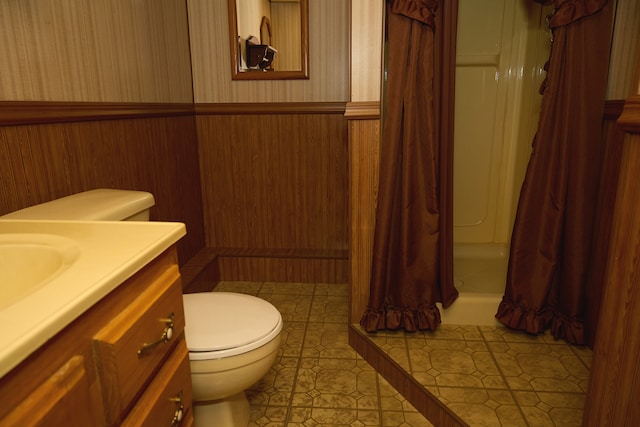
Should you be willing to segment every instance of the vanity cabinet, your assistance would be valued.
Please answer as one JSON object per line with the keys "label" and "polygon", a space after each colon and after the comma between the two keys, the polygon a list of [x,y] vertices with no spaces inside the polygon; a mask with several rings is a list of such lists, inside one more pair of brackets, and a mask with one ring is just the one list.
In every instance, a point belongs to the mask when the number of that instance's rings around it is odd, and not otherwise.
{"label": "vanity cabinet", "polygon": [[0,425],[4,426],[161,426],[193,426],[191,383],[188,354],[184,337],[184,316],[182,300],[182,289],[175,246],[172,246],[58,333],[0,380]]}
{"label": "vanity cabinet", "polygon": [[[43,426],[82,425],[90,426],[94,421],[90,410],[91,406],[87,376],[84,370],[84,361],[82,356],[74,356],[50,377],[40,385],[22,402],[16,407],[2,420],[0,424],[10,426],[20,426],[39,425]],[[75,408],[71,412],[69,408]]]}

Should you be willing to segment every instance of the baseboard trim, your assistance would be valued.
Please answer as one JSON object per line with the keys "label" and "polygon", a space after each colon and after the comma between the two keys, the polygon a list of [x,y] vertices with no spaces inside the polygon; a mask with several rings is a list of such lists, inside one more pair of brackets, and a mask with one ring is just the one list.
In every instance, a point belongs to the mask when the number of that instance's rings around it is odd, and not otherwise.
{"label": "baseboard trim", "polygon": [[434,425],[440,427],[468,427],[470,426],[432,394],[421,384],[410,375],[383,351],[375,345],[357,329],[357,325],[349,325],[349,344],[365,360],[397,390],[424,416]]}

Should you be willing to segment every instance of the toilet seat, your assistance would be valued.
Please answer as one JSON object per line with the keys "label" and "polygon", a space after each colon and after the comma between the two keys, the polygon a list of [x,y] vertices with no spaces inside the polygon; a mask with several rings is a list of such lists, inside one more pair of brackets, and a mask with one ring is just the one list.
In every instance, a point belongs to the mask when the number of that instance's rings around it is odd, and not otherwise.
{"label": "toilet seat", "polygon": [[278,310],[270,303],[260,298],[245,294],[224,292],[211,292],[207,293],[184,294],[183,299],[185,314],[185,336],[190,360],[208,360],[224,358],[242,354],[260,347],[274,339],[280,332],[282,328],[282,317]]}

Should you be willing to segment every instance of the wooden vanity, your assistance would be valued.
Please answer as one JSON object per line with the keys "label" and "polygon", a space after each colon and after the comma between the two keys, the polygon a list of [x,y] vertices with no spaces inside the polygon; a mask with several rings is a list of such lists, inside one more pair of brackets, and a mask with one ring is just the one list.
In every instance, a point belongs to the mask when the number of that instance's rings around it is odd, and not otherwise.
{"label": "wooden vanity", "polygon": [[140,270],[102,298],[0,379],[0,425],[5,426],[160,426],[193,426],[191,386],[188,352],[185,344],[181,278],[178,267],[176,247],[172,245]]}

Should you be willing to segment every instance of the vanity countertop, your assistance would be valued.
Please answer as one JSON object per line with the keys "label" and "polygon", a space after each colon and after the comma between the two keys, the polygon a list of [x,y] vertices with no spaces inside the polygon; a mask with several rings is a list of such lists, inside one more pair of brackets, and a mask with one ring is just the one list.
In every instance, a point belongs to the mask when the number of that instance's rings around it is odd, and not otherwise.
{"label": "vanity countertop", "polygon": [[[5,268],[5,273],[0,273],[0,320],[4,330],[0,337],[0,378],[48,340],[118,286],[175,243],[187,233],[183,223],[153,222],[0,220],[0,249],[5,250],[5,259],[0,261],[0,268]],[[17,263],[31,266],[36,271],[46,254],[60,250],[66,253],[66,258],[60,268],[52,261],[55,272],[44,280],[32,279],[31,283],[38,282],[26,292],[15,292],[14,285],[21,278],[9,271]],[[22,251],[19,256],[9,260],[12,249]]]}

